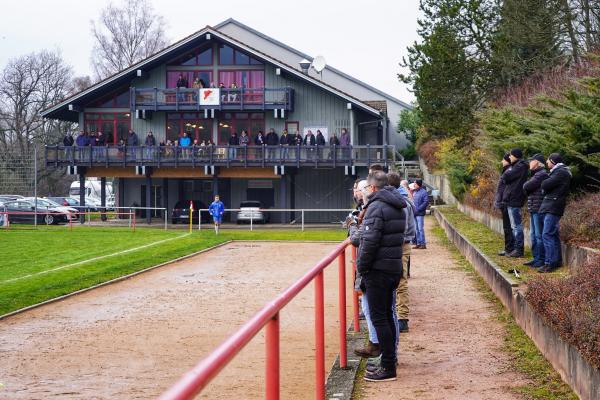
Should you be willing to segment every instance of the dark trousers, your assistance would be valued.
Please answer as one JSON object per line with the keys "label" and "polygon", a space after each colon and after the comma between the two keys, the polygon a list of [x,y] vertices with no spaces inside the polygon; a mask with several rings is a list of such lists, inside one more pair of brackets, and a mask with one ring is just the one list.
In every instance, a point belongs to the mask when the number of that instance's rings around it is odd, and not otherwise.
{"label": "dark trousers", "polygon": [[511,226],[510,219],[507,207],[502,207],[503,227],[504,236],[504,240],[505,244],[504,249],[506,253],[511,253],[514,249],[514,238]]}
{"label": "dark trousers", "polygon": [[560,216],[548,213],[543,215],[543,228],[542,239],[545,253],[544,256],[545,258],[544,263],[554,268],[560,267],[562,264],[562,258],[561,245],[559,231],[559,224]]}
{"label": "dark trousers", "polygon": [[399,284],[401,278],[401,274],[393,274],[376,271],[370,271],[362,277],[366,287],[366,294],[368,302],[371,319],[376,331],[381,351],[381,367],[388,369],[395,369],[396,359],[396,323],[393,312],[394,298],[395,291]]}

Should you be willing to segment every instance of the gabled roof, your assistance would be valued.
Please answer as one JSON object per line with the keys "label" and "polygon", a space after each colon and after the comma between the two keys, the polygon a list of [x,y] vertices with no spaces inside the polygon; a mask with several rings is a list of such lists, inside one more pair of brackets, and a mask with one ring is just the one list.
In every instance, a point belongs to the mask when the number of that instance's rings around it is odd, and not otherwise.
{"label": "gabled roof", "polygon": [[[228,35],[208,26],[196,32],[139,62],[111,76],[43,111],[41,115],[45,118],[51,118],[74,121],[76,122],[78,114],[69,111],[68,106],[77,102],[83,102],[96,97],[101,93],[128,84],[136,75],[138,69],[148,70],[174,57],[187,46],[194,47],[198,45],[198,39],[208,41],[215,38],[250,54],[255,57],[282,69],[291,75],[308,82],[344,99],[371,114],[379,116],[379,111],[356,98],[328,84],[306,74],[289,65],[243,43]],[[211,39],[206,39],[206,34],[211,34]]]}
{"label": "gabled roof", "polygon": [[[243,29],[248,31],[276,45],[296,54],[301,58],[305,58],[309,61],[313,62],[313,57],[281,42],[238,21],[233,18],[230,18],[214,26],[214,29],[218,30],[230,23],[238,26]],[[354,82],[388,99],[401,105],[402,106],[410,109],[412,106],[401,100],[384,92],[337,69],[329,65],[324,68],[330,71]]]}

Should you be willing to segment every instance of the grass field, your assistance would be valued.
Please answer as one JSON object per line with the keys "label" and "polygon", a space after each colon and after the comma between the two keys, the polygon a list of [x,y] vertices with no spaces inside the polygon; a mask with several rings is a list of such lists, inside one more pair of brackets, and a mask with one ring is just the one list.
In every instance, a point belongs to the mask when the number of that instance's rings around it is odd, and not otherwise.
{"label": "grass field", "polygon": [[217,237],[212,230],[196,231],[190,234],[184,231],[139,228],[134,232],[127,228],[92,228],[80,227],[70,233],[66,227],[50,227],[37,230],[0,230],[0,315],[34,304],[85,288],[137,271],[231,240],[342,240],[347,236],[343,229],[329,230],[313,230],[304,232],[284,230],[254,231],[242,230],[225,230]]}

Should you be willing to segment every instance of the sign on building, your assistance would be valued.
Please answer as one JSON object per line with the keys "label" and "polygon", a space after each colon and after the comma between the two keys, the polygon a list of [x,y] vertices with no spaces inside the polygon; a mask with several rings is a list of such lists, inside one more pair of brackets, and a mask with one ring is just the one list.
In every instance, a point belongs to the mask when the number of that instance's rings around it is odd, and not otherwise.
{"label": "sign on building", "polygon": [[218,106],[220,103],[220,89],[216,88],[200,88],[199,104],[209,106]]}

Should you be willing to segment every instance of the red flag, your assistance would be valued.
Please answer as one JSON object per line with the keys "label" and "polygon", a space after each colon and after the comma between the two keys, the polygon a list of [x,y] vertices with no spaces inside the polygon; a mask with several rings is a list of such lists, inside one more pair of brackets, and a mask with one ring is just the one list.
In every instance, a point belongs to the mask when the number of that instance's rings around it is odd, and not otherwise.
{"label": "red flag", "polygon": [[190,211],[193,211],[194,210],[193,205],[193,201],[190,201]]}

